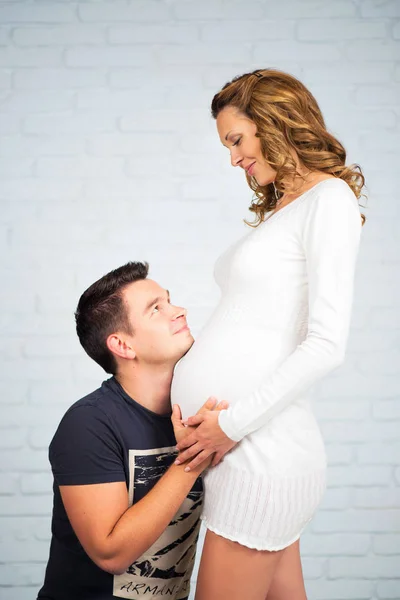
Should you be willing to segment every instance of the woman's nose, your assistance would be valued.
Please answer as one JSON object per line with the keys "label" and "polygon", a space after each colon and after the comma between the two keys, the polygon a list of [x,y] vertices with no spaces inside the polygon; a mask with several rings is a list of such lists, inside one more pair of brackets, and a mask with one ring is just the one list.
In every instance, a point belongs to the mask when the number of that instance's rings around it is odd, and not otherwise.
{"label": "woman's nose", "polygon": [[239,154],[231,152],[231,165],[234,167],[239,166],[240,162],[241,162],[242,158]]}

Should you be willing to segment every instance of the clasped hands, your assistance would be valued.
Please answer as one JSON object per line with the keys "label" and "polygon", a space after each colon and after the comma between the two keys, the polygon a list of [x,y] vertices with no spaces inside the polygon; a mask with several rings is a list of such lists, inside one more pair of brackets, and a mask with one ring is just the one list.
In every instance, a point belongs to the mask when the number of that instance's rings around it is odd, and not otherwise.
{"label": "clasped hands", "polygon": [[[237,443],[229,438],[223,431],[218,423],[219,412],[224,409],[228,408],[228,403],[224,401],[217,404],[216,398],[210,397],[197,414],[185,420],[180,421],[185,430],[185,435],[177,435],[177,447],[179,454],[174,464],[182,464],[190,461],[185,468],[186,472],[193,470],[212,455],[214,455],[209,466],[215,466],[220,462],[224,455],[232,449]],[[180,414],[180,409],[178,405],[174,405],[173,410],[173,419],[175,422]],[[194,428],[192,432],[187,435],[187,427]]]}

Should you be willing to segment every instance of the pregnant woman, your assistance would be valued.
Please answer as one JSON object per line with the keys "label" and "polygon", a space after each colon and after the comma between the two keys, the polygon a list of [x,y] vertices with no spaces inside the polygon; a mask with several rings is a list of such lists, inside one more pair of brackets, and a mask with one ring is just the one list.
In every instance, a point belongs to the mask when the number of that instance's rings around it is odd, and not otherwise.
{"label": "pregnant woman", "polygon": [[196,600],[302,600],[306,599],[299,552],[299,537],[317,509],[325,489],[326,457],[320,431],[310,405],[309,388],[343,361],[350,323],[355,265],[363,220],[358,203],[365,180],[358,166],[345,166],[346,153],[340,142],[328,132],[316,100],[303,84],[289,74],[267,69],[239,76],[217,93],[211,105],[221,142],[229,151],[232,165],[243,168],[249,185],[256,195],[250,209],[256,215],[253,229],[218,258],[214,274],[221,291],[220,302],[188,354],[177,364],[172,387],[172,401],[181,406],[184,418],[194,415],[209,395],[229,402],[229,409],[189,419],[188,423],[199,427],[179,445],[179,462],[186,462],[188,470],[215,451],[214,465],[205,476],[205,503],[203,517],[207,530],[199,573]]}

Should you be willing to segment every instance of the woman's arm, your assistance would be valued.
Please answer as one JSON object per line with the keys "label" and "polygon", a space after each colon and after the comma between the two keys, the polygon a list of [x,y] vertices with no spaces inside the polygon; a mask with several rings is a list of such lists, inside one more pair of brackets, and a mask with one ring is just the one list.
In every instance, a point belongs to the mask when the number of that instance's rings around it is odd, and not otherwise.
{"label": "woman's arm", "polygon": [[[306,338],[286,360],[271,374],[266,377],[260,387],[247,397],[219,415],[209,415],[189,418],[188,424],[200,424],[196,431],[177,446],[180,451],[192,444],[197,444],[179,455],[179,462],[185,462],[196,454],[203,460],[212,452],[216,452],[218,457],[225,453],[230,441],[235,442],[264,425],[322,377],[343,362],[350,324],[355,268],[361,229],[361,218],[357,201],[351,190],[343,185],[343,193],[335,188],[327,189],[324,194],[314,198],[306,217],[302,232],[302,240],[307,264],[309,291],[309,309],[308,332]],[[198,464],[196,458],[188,465],[191,469]]]}

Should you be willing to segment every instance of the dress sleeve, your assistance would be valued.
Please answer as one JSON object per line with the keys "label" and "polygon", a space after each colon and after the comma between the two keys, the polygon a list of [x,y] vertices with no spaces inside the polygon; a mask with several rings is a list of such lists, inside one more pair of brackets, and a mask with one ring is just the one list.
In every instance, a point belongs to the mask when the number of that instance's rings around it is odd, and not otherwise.
{"label": "dress sleeve", "polygon": [[219,425],[228,437],[236,442],[264,425],[322,377],[343,362],[350,324],[356,260],[358,252],[362,222],[356,198],[349,188],[342,191],[332,187],[313,199],[305,218],[301,233],[307,268],[309,304],[308,330],[306,338],[280,365],[277,369],[266,377],[260,386],[247,397],[219,414]]}
{"label": "dress sleeve", "polygon": [[59,485],[81,485],[122,481],[126,480],[124,470],[123,451],[107,415],[101,410],[94,406],[80,406],[69,409],[62,419],[49,448],[49,457],[55,481]]}

